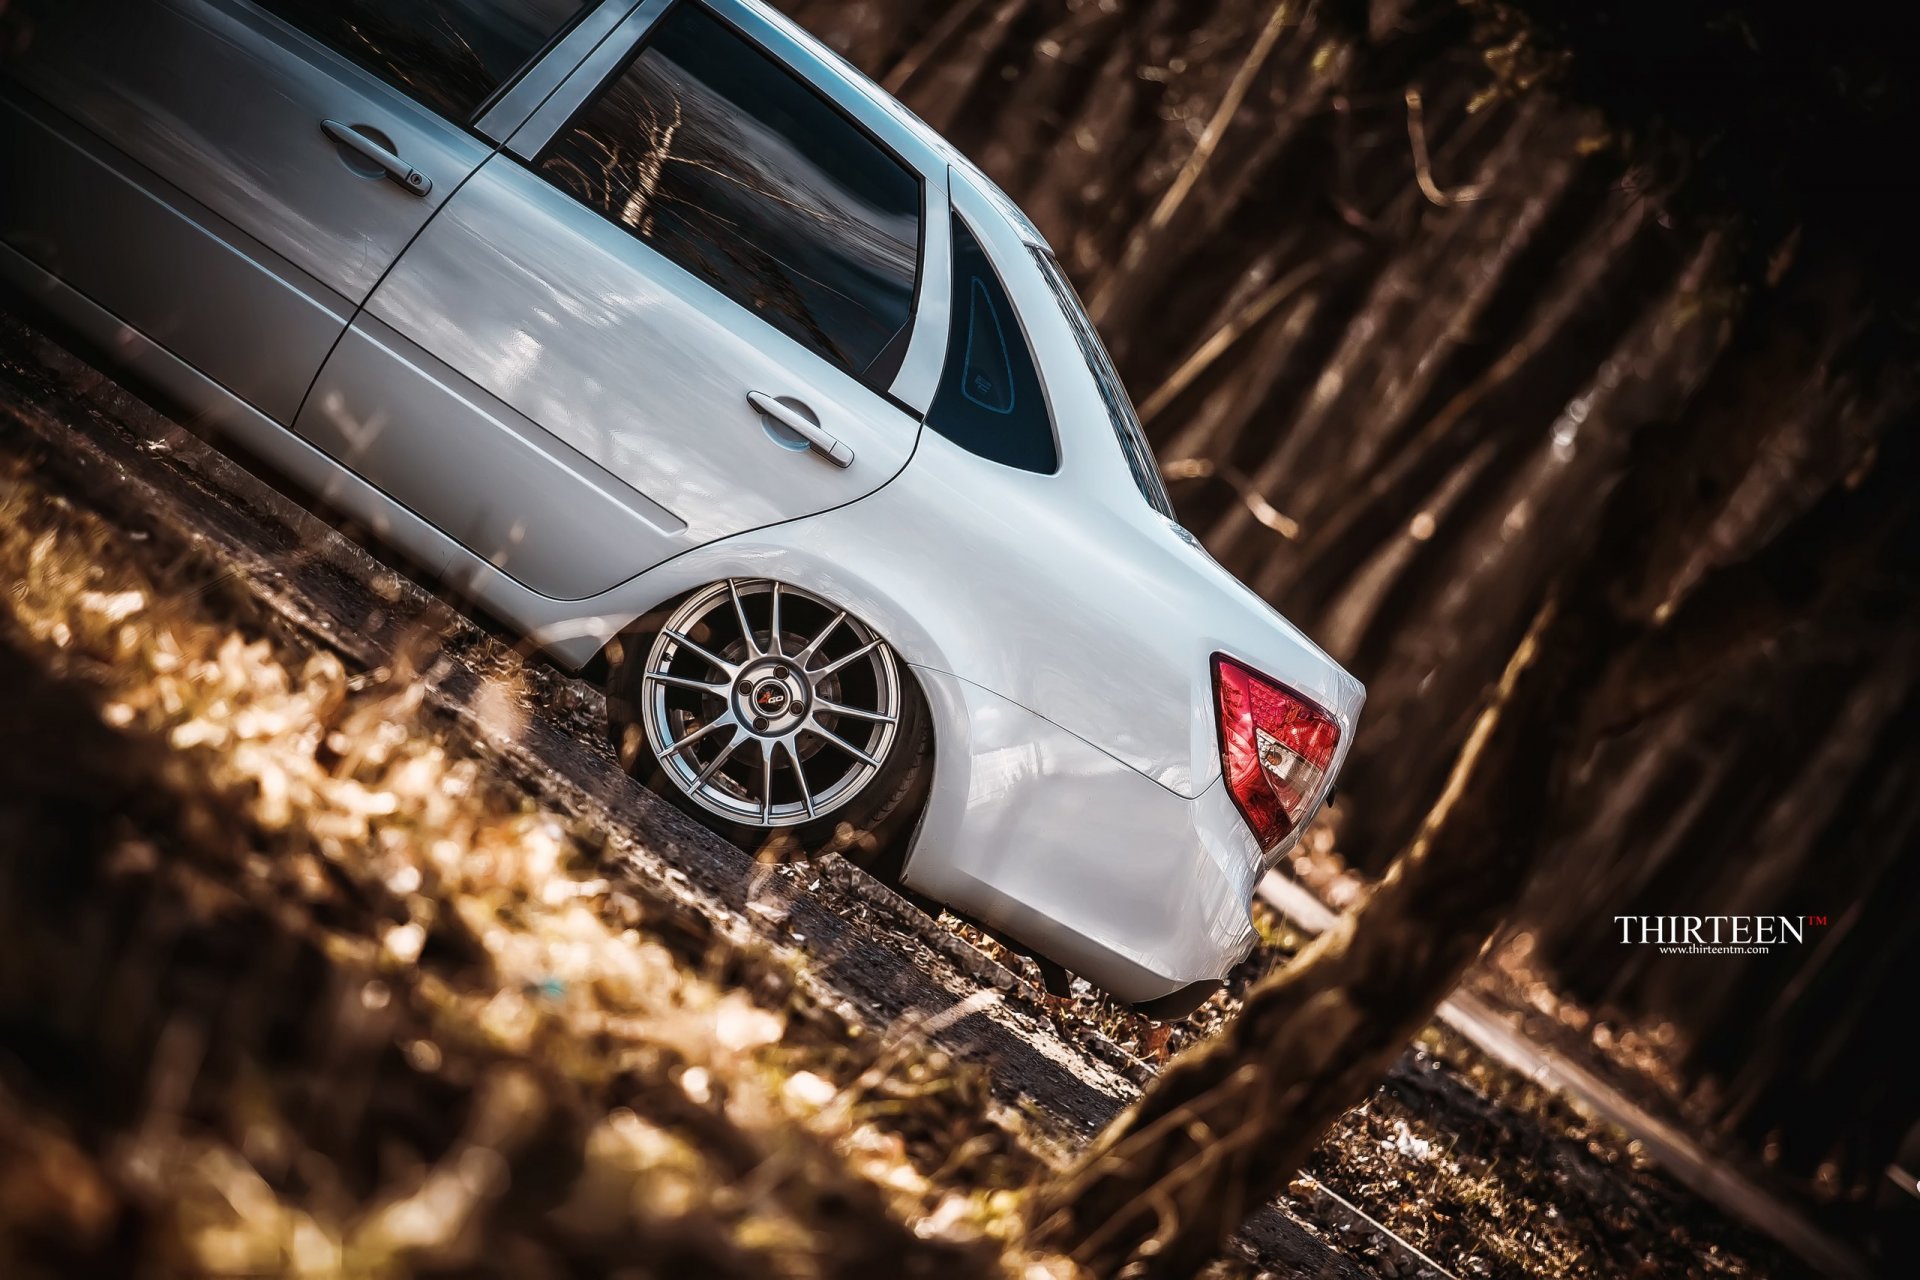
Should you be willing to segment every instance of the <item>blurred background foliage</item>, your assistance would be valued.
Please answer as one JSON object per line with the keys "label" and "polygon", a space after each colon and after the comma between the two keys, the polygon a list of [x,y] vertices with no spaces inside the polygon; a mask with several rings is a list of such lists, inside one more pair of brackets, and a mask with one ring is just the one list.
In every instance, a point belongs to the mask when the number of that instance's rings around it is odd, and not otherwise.
{"label": "blurred background foliage", "polygon": [[[1370,697],[1335,817],[1342,855],[1376,873],[1414,834],[1487,689],[1620,468],[1629,435],[1716,425],[1733,448],[1667,478],[1665,501],[1692,509],[1700,535],[1663,570],[1662,636],[1611,663],[1572,794],[1561,797],[1546,866],[1502,955],[1522,957],[1543,1008],[1555,986],[1657,1036],[1669,1102],[1826,1202],[1838,1226],[1873,1199],[1894,1147],[1920,1116],[1901,1056],[1920,941],[1908,924],[1920,888],[1914,404],[1913,88],[1899,73],[1905,16],[1875,4],[1797,5],[1305,0],[784,0],[784,7],[956,142],[1029,211],[1077,280],[1135,395],[1186,524],[1227,564],[1369,684]],[[1619,945],[1615,914],[1824,914],[1805,945],[1764,956],[1679,957]]]}

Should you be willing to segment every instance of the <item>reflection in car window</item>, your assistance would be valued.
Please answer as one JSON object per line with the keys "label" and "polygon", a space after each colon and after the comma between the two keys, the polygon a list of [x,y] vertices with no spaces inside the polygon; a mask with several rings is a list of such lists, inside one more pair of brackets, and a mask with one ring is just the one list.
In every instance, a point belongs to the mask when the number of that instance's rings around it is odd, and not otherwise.
{"label": "reflection in car window", "polygon": [[919,178],[794,74],[698,5],[683,2],[666,13],[625,71],[565,128],[536,162],[539,173],[797,341],[880,389],[889,384],[904,348],[914,293],[921,199]]}
{"label": "reflection in car window", "polygon": [[978,240],[957,214],[953,219],[953,307],[944,373],[926,420],[934,430],[973,453],[1010,466],[1041,473],[1056,471],[1058,460],[1051,421],[1034,362],[1010,300]]}
{"label": "reflection in car window", "polygon": [[586,0],[257,0],[261,5],[451,120],[465,121],[585,7]]}
{"label": "reflection in car window", "polygon": [[1106,350],[1069,279],[1051,253],[1037,247],[1031,247],[1060,306],[1069,321],[1100,394],[1136,484],[1145,500],[1166,518],[1174,519],[1174,512],[1151,447],[1130,400]]}

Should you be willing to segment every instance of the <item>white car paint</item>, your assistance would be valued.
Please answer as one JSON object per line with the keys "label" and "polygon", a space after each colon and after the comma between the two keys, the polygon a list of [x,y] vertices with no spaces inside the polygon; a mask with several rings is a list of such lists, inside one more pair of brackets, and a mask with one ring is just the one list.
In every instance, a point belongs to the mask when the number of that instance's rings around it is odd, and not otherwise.
{"label": "white car paint", "polygon": [[[858,615],[905,661],[932,709],[935,767],[930,797],[905,865],[905,881],[1130,1001],[1148,1001],[1225,974],[1253,945],[1249,909],[1256,883],[1287,845],[1263,855],[1224,787],[1211,660],[1223,653],[1313,699],[1341,728],[1329,785],[1350,747],[1365,693],[1358,681],[1226,572],[1140,495],[1075,335],[1031,251],[1045,242],[1008,199],[917,120],[784,19],[749,0],[710,0],[865,121],[887,130],[932,171],[928,187],[965,219],[997,269],[1036,357],[1058,437],[1059,469],[1048,476],[999,466],[923,428],[873,483],[838,504],[786,521],[765,514],[757,492],[736,494],[727,512],[667,512],[710,531],[696,546],[675,544],[673,521],[641,506],[643,554],[582,538],[580,556],[607,559],[574,569],[548,545],[543,576],[584,595],[571,601],[541,594],[437,526],[11,247],[0,245],[0,271],[241,445],[452,582],[482,609],[526,633],[562,665],[579,669],[634,620],[691,590],[728,577],[768,578],[800,587]],[[538,425],[506,403],[520,374],[486,360],[526,361],[528,352],[505,343],[449,344],[468,365],[463,385],[492,383],[501,397],[480,416],[508,424],[519,449],[550,449],[556,477],[581,473],[580,447],[542,441]],[[923,410],[947,333],[945,286],[924,290],[895,400]],[[390,306],[377,293],[370,309],[391,324],[411,324],[399,292]],[[80,168],[105,162],[37,139],[40,152]],[[944,235],[929,241],[928,272],[948,271]],[[429,223],[428,239],[475,223]],[[835,411],[857,414],[860,398],[849,393]],[[804,455],[776,465],[826,467]]]}

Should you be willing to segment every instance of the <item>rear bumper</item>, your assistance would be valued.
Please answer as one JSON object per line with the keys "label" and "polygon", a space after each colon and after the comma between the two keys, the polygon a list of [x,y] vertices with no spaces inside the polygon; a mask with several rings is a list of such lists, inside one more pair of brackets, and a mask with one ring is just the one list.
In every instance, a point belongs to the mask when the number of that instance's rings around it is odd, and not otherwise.
{"label": "rear bumper", "polygon": [[934,713],[936,764],[929,804],[903,874],[907,884],[1004,933],[1130,1003],[1154,1000],[1197,981],[1222,978],[1255,944],[1249,906],[1263,868],[1261,854],[1219,778],[1196,798],[1185,798],[1036,714],[955,676],[915,667]]}

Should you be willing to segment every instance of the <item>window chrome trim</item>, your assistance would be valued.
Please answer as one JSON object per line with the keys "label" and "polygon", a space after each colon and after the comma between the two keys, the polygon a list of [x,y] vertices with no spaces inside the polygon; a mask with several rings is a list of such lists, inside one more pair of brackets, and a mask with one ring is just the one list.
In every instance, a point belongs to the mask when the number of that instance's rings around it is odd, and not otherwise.
{"label": "window chrome trim", "polygon": [[947,166],[940,165],[936,173],[927,174],[922,181],[923,202],[919,264],[914,302],[909,321],[912,328],[908,346],[888,393],[891,398],[923,417],[931,407],[943,369],[951,317],[952,269],[951,214]]}
{"label": "window chrome trim", "polygon": [[496,146],[506,141],[622,22],[642,0],[601,0],[513,81],[489,103],[474,124],[474,130]]}
{"label": "window chrome trim", "polygon": [[[627,12],[585,57],[566,73],[527,119],[508,135],[504,149],[524,161],[530,163],[622,66],[637,45],[676,0],[644,0],[636,6],[627,7]],[[617,10],[623,7],[622,0],[616,0],[604,7]]]}

